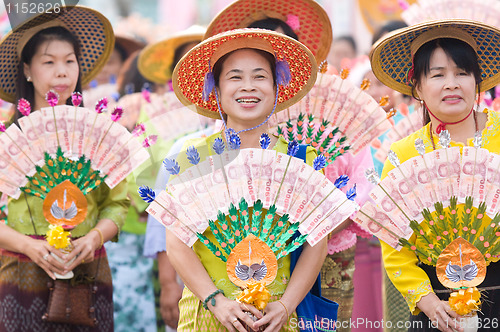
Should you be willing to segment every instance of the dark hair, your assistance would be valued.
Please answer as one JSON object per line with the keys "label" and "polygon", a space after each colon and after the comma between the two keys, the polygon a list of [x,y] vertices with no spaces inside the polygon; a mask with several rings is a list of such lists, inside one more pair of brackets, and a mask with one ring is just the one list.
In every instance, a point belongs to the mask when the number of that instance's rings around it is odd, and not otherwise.
{"label": "dark hair", "polygon": [[[226,54],[219,59],[218,60],[214,65],[212,71],[214,76],[215,86],[218,88],[223,64],[227,58],[237,50],[236,50]],[[262,50],[256,49],[251,49],[262,55],[269,63],[271,68],[273,79],[274,84],[276,84],[276,60],[274,56],[268,52]]]}
{"label": "dark hair", "polygon": [[[80,69],[80,46],[76,37],[68,30],[62,27],[51,27],[40,31],[33,36],[26,44],[23,49],[18,67],[16,87],[16,100],[23,98],[29,101],[32,106],[34,105],[34,86],[32,82],[27,82],[26,76],[24,74],[24,64],[31,64],[32,58],[43,42],[55,40],[64,41],[70,43],[73,47],[78,64]],[[75,90],[80,92],[82,91],[81,76],[81,70],[80,70]],[[16,109],[13,119],[16,122],[23,115]],[[71,105],[71,97],[66,100],[66,105]]]}
{"label": "dark hair", "polygon": [[387,33],[391,32],[398,29],[404,28],[408,26],[404,21],[398,20],[392,20],[387,22],[377,30],[374,34],[372,38],[372,45],[376,43],[379,39]]}
{"label": "dark hair", "polygon": [[119,55],[122,62],[122,63],[126,61],[129,56],[128,52],[127,51],[124,46],[122,46],[119,42],[115,42],[114,49]]}
{"label": "dark hair", "polygon": [[[120,71],[117,81],[118,91],[121,97],[127,93],[131,93],[140,92],[145,85],[151,86],[152,90],[155,91],[155,84],[144,77],[140,72],[137,65],[140,51],[135,51],[137,52],[132,53],[125,63]],[[127,87],[131,87],[130,89]]]}
{"label": "dark hair", "polygon": [[[479,85],[481,81],[481,70],[479,64],[477,55],[473,48],[467,43],[457,39],[451,38],[439,38],[426,43],[418,49],[414,56],[414,62],[413,67],[414,71],[412,81],[413,81],[412,92],[413,97],[418,100],[415,96],[415,89],[420,83],[422,78],[428,74],[430,70],[430,59],[432,55],[437,48],[442,48],[446,55],[450,57],[457,66],[468,74],[473,74],[476,82],[476,91],[479,91]],[[431,121],[428,112],[424,112],[423,119],[424,126]]]}
{"label": "dark hair", "polygon": [[297,35],[289,25],[285,22],[279,19],[273,18],[268,18],[264,19],[252,22],[248,27],[249,28],[257,28],[271,30],[275,31],[276,29],[281,28],[284,32],[284,34],[296,40],[300,40],[299,39]]}
{"label": "dark hair", "polygon": [[[189,45],[194,43],[198,43],[195,41],[190,41],[185,43],[184,43],[177,47],[175,50],[174,54],[173,61],[170,68],[170,71],[172,74],[177,64],[180,60],[185,54],[188,50],[184,49]],[[197,42],[201,42],[201,37],[200,40]]]}
{"label": "dark hair", "polygon": [[355,41],[353,37],[349,35],[343,35],[345,36],[340,36],[334,39],[333,42],[334,43],[340,41],[344,41],[348,42],[354,51],[354,53],[357,53],[357,46]]}

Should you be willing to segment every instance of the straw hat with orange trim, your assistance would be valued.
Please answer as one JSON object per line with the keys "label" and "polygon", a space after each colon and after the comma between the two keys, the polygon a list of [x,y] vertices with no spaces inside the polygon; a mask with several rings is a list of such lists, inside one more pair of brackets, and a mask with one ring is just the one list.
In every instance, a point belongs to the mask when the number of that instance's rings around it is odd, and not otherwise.
{"label": "straw hat with orange trim", "polygon": [[500,80],[500,29],[483,23],[469,20],[449,19],[445,20],[431,21],[393,31],[377,42],[373,47],[370,54],[371,65],[374,73],[381,82],[393,89],[407,95],[412,95],[412,84],[408,74],[412,67],[414,55],[421,46],[432,40],[440,38],[452,38],[460,40],[470,45],[477,53],[482,76],[482,80],[480,84],[480,91],[485,91],[499,84]]}
{"label": "straw hat with orange trim", "polygon": [[28,41],[38,32],[46,28],[60,26],[65,28],[75,35],[80,45],[81,52],[79,61],[80,65],[82,86],[88,84],[104,65],[112,52],[114,43],[114,36],[111,24],[101,13],[92,9],[80,6],[60,7],[59,13],[43,13],[30,18],[5,36],[0,43],[0,83],[0,98],[11,103],[15,103],[17,73],[21,52]]}
{"label": "straw hat with orange trim", "polygon": [[308,93],[313,86],[317,76],[317,65],[314,57],[307,47],[297,41],[282,34],[268,30],[258,29],[236,29],[212,37],[200,43],[185,55],[176,66],[173,75],[173,88],[180,101],[185,105],[195,105],[197,113],[211,118],[220,119],[218,104],[212,84],[207,79],[215,63],[224,55],[239,49],[256,49],[268,52],[275,56],[277,63],[277,72],[280,63],[287,64],[288,79],[284,82],[278,78],[277,82],[279,86],[275,112],[288,108]]}
{"label": "straw hat with orange trim", "polygon": [[256,21],[268,18],[275,18],[287,23],[297,35],[300,42],[307,46],[319,63],[325,60],[328,54],[332,40],[332,27],[328,16],[324,9],[314,0],[238,0],[221,11],[212,21],[207,29],[205,36],[207,38],[222,32],[234,29],[245,28]]}
{"label": "straw hat with orange trim", "polygon": [[138,60],[138,68],[141,74],[147,79],[155,83],[164,84],[171,79],[172,75],[171,69],[174,59],[176,49],[181,46],[188,43],[198,43],[202,41],[206,30],[204,27],[195,25],[169,38],[150,45],[143,50],[142,50]]}

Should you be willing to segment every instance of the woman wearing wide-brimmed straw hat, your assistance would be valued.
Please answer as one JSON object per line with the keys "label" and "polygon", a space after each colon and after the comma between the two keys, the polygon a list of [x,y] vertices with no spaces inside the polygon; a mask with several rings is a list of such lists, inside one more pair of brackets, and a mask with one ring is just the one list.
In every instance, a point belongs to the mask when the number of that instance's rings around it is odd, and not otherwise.
{"label": "woman wearing wide-brimmed straw hat", "polygon": [[[111,275],[102,243],[116,237],[125,219],[128,205],[126,182],[124,182],[111,189],[104,183],[87,196],[88,212],[86,220],[71,231],[73,251],[65,257],[61,251],[49,245],[44,237],[50,227],[42,212],[43,200],[35,196],[27,196],[9,200],[8,224],[0,224],[0,306],[3,312],[0,324],[0,331],[32,331],[37,330],[66,331],[79,326],[47,322],[41,319],[47,308],[49,293],[48,282],[55,277],[55,273],[64,274],[72,269],[76,277],[96,277],[97,292],[95,296],[96,306],[95,312],[99,325],[94,329],[89,328],[85,330],[113,331],[113,309]],[[71,102],[71,94],[75,91],[81,91],[81,86],[89,82],[106,61],[113,46],[114,38],[110,23],[102,14],[91,9],[78,7],[61,7],[59,13],[45,13],[31,18],[6,35],[0,44],[0,60],[3,68],[0,74],[0,97],[12,103],[21,98],[28,100],[34,111],[50,105],[44,97],[48,90],[53,90],[59,94],[59,105]],[[23,115],[17,110],[14,122]],[[60,263],[51,254],[58,256],[65,263]]]}
{"label": "woman wearing wide-brimmed straw hat", "polygon": [[[437,135],[446,129],[451,136],[451,147],[472,146],[476,134],[476,144],[482,140],[482,147],[494,153],[500,153],[500,116],[495,112],[488,111],[480,112],[474,110],[477,94],[493,87],[500,82],[500,52],[498,48],[500,41],[500,30],[482,23],[465,20],[442,20],[428,22],[395,31],[376,43],[370,55],[374,74],[385,84],[397,91],[414,97],[421,101],[425,127],[420,130],[393,144],[391,148],[402,162],[418,155],[414,144],[416,139],[421,138],[427,152],[442,148]],[[453,311],[447,301],[450,292],[440,284],[436,275],[436,267],[427,264],[427,259],[418,256],[409,249],[395,250],[382,242],[384,265],[391,280],[406,300],[413,314],[410,320],[417,321],[410,330],[429,330],[436,327],[442,331],[452,331],[455,321],[463,318]],[[481,305],[479,315],[484,329],[484,322],[500,320],[500,273],[499,252],[485,256],[487,267],[485,280],[477,287],[483,290],[484,301]],[[491,218],[477,214],[482,224],[478,230],[491,223]],[[387,160],[382,175],[384,178],[393,167]],[[461,219],[464,204],[459,204],[455,212]],[[431,233],[429,223],[423,221],[424,231]],[[464,231],[473,226],[465,224]]]}
{"label": "woman wearing wide-brimmed straw hat", "polygon": [[[268,130],[265,124],[270,115],[283,109],[297,101],[307,93],[314,83],[317,67],[312,54],[301,44],[281,34],[259,29],[240,29],[217,35],[204,41],[190,51],[175,68],[173,78],[174,90],[181,101],[186,105],[193,104],[199,114],[212,118],[223,118],[226,130],[207,137],[186,142],[185,147],[192,146],[198,147],[202,160],[209,153],[205,146],[211,146],[217,138],[222,138],[227,144],[240,142],[240,148],[259,147],[260,136]],[[179,305],[180,315],[178,331],[246,331],[245,325],[255,329],[268,325],[267,331],[297,331],[295,309],[309,290],[317,276],[326,252],[326,240],[313,247],[306,245],[297,267],[291,276],[288,256],[279,260],[278,278],[268,286],[272,295],[263,315],[255,307],[235,302],[235,292],[240,289],[227,278],[226,265],[199,241],[195,243],[192,250],[167,230],[167,250],[169,258],[186,285]],[[288,143],[273,136],[269,147],[279,151],[286,151]],[[307,149],[305,160],[310,164],[317,153],[312,149]],[[283,69],[284,61],[288,64],[290,76],[274,74]],[[181,168],[186,165],[187,159],[178,157]],[[253,314],[259,319],[254,323],[245,311]],[[206,235],[213,237],[208,229]]]}

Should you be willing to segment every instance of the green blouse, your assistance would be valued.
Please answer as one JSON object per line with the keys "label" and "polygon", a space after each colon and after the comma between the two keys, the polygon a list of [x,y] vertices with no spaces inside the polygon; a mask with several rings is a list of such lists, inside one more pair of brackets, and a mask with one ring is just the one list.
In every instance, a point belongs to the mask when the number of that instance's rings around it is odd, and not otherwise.
{"label": "green blouse", "polygon": [[[72,237],[80,237],[85,235],[102,219],[110,219],[115,223],[120,231],[125,221],[130,203],[127,197],[127,182],[122,180],[115,188],[111,189],[104,183],[90,193],[86,195],[88,206],[88,212],[85,220],[71,231]],[[8,217],[7,222],[8,226],[25,235],[45,235],[49,228],[49,224],[44,217],[42,207],[44,201],[40,198],[22,193],[19,199],[16,200],[9,197],[8,210]],[[34,223],[36,231],[32,228]]]}

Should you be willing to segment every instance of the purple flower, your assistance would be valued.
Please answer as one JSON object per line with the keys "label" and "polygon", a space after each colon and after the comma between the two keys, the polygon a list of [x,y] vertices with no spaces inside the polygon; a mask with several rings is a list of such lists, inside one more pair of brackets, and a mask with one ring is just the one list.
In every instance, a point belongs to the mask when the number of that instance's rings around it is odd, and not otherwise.
{"label": "purple flower", "polygon": [[22,115],[27,116],[29,115],[31,111],[31,107],[29,101],[23,98],[20,98],[18,102],[17,108]]}
{"label": "purple flower", "polygon": [[335,181],[334,185],[339,189],[340,189],[346,185],[349,180],[349,177],[346,175],[342,175]]}
{"label": "purple flower", "polygon": [[138,192],[140,196],[145,202],[150,203],[154,201],[155,199],[155,194],[154,190],[147,186],[140,186],[138,190]]}
{"label": "purple flower", "polygon": [[180,170],[180,167],[176,161],[177,160],[165,158],[163,162],[163,164],[166,169],[171,175],[175,175],[179,174]]}
{"label": "purple flower", "polygon": [[294,140],[288,144],[287,153],[287,155],[294,157],[297,154],[299,147],[298,141]]}
{"label": "purple flower", "polygon": [[189,148],[188,146],[186,153],[188,160],[192,165],[196,165],[200,162],[200,158],[199,154],[197,150],[194,146],[190,146]]}
{"label": "purple flower", "polygon": [[45,98],[49,105],[53,107],[57,105],[59,100],[59,96],[55,91],[51,90],[50,90],[46,93]]}
{"label": "purple flower", "polygon": [[262,149],[267,149],[269,146],[271,142],[269,135],[267,133],[263,133],[260,138],[259,141],[259,143]]}
{"label": "purple flower", "polygon": [[148,148],[156,143],[157,139],[157,135],[150,135],[144,139],[143,144],[142,142],[143,147]]}
{"label": "purple flower", "polygon": [[71,96],[72,104],[76,107],[80,106],[83,98],[81,93],[79,92],[73,92]]}
{"label": "purple flower", "polygon": [[136,137],[143,135],[146,129],[144,124],[142,123],[139,124],[138,123],[134,129],[133,128],[132,135]]}
{"label": "purple flower", "polygon": [[106,111],[107,109],[108,101],[106,97],[104,97],[97,101],[95,108],[96,112],[98,113],[102,113]]}
{"label": "purple flower", "polygon": [[319,155],[314,159],[313,164],[313,168],[317,171],[323,169],[326,165],[326,159],[323,155]]}
{"label": "purple flower", "polygon": [[346,197],[350,200],[354,201],[355,198],[357,194],[356,191],[356,184],[346,192]]}
{"label": "purple flower", "polygon": [[216,138],[214,141],[213,146],[212,146],[214,151],[219,155],[223,153],[224,152],[225,146],[224,141],[220,138]]}
{"label": "purple flower", "polygon": [[123,108],[118,106],[116,106],[111,115],[111,117],[112,121],[116,122],[121,119],[121,118],[123,114]]}
{"label": "purple flower", "polygon": [[5,125],[3,121],[1,121],[0,124],[0,132],[5,132],[6,130],[6,129]]}

